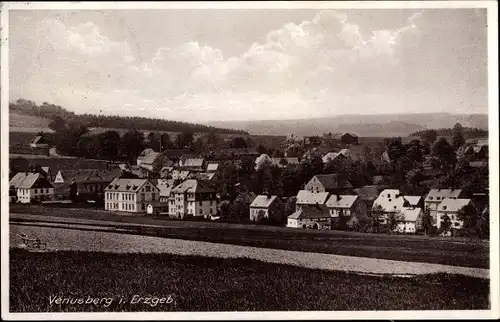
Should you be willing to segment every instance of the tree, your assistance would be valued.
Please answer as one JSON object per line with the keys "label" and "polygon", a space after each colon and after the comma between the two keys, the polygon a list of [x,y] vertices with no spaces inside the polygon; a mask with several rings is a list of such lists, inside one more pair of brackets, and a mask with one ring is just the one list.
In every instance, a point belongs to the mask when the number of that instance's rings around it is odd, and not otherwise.
{"label": "tree", "polygon": [[157,138],[155,132],[150,132],[147,136],[147,147],[152,149],[155,151],[159,151],[160,149],[160,138]]}
{"label": "tree", "polygon": [[231,148],[247,148],[247,144],[243,137],[236,137],[232,139],[231,144]]}
{"label": "tree", "polygon": [[297,198],[294,196],[288,198],[285,204],[285,217],[287,217],[294,213],[296,210],[296,204]]}
{"label": "tree", "polygon": [[384,208],[380,205],[377,204],[369,213],[370,221],[370,227],[372,232],[378,232],[379,230],[380,224],[380,220],[383,218],[384,214]]}
{"label": "tree", "polygon": [[179,133],[176,138],[176,144],[177,148],[187,148],[191,146],[191,145],[194,141],[194,134],[191,132],[181,132],[183,133]]}
{"label": "tree", "polygon": [[456,150],[461,146],[465,144],[465,140],[463,136],[460,132],[456,132],[453,134],[452,141],[452,145],[455,150]]}
{"label": "tree", "polygon": [[443,219],[441,223],[441,231],[444,233],[446,233],[450,231],[452,224],[450,217],[446,214],[445,215],[442,219]]}
{"label": "tree", "polygon": [[24,172],[28,171],[29,167],[30,164],[28,160],[22,157],[18,156],[10,160],[10,167],[13,173],[15,174],[19,172]]}
{"label": "tree", "polygon": [[164,151],[164,150],[172,148],[172,143],[170,137],[168,133],[162,133],[160,137],[160,152]]}
{"label": "tree", "polygon": [[468,204],[460,209],[458,212],[457,217],[459,220],[463,221],[463,228],[467,229],[467,233],[470,241],[472,238],[472,230],[476,229],[478,221],[478,218],[477,213],[475,208],[472,204]]}
{"label": "tree", "polygon": [[301,158],[303,155],[305,151],[304,150],[301,146],[295,145],[288,147],[285,152],[286,156],[289,157],[296,157]]}
{"label": "tree", "polygon": [[48,127],[54,131],[55,132],[56,132],[60,131],[66,127],[66,123],[61,117],[57,116],[49,123]]}
{"label": "tree", "polygon": [[215,133],[211,132],[207,134],[205,140],[206,138],[206,143],[208,146],[213,148],[214,147],[218,146],[220,143],[220,139]]}
{"label": "tree", "polygon": [[144,137],[143,133],[136,130],[137,129],[132,129],[125,133],[121,139],[120,144],[120,148],[121,154],[128,157],[130,162],[133,162],[133,158],[134,160],[143,151],[145,147],[144,141]]}
{"label": "tree", "polygon": [[433,226],[433,220],[430,209],[428,206],[424,209],[422,217],[422,227],[424,230],[425,235],[427,235],[429,231]]}
{"label": "tree", "polygon": [[395,162],[401,158],[401,157],[406,155],[406,149],[402,143],[402,139],[400,137],[398,138],[393,138],[389,144],[388,147],[387,152],[391,161]]}
{"label": "tree", "polygon": [[432,145],[436,140],[437,138],[437,131],[435,130],[426,130],[421,136],[425,141]]}
{"label": "tree", "polygon": [[262,144],[258,146],[256,150],[259,154],[266,154],[267,152],[266,146],[265,148]]}
{"label": "tree", "polygon": [[55,133],[55,143],[57,150],[69,155],[78,155],[79,151],[78,147],[78,143],[83,136],[88,133],[88,128],[83,124],[76,121],[72,121],[64,124],[66,125],[58,129]]}
{"label": "tree", "polygon": [[406,154],[409,159],[415,162],[421,162],[423,158],[423,154],[422,152],[423,148],[420,144],[420,141],[416,140],[412,140],[408,146],[407,149]]}
{"label": "tree", "polygon": [[388,227],[391,234],[395,231],[398,225],[404,218],[403,214],[399,212],[391,212],[388,216]]}
{"label": "tree", "polygon": [[432,150],[432,155],[438,158],[441,170],[448,170],[456,164],[457,160],[456,155],[453,149],[450,145],[445,138],[441,138],[433,145]]}
{"label": "tree", "polygon": [[98,138],[101,152],[103,157],[107,159],[114,159],[118,156],[119,152],[120,142],[120,137],[119,133],[113,130],[109,130],[97,136]]}

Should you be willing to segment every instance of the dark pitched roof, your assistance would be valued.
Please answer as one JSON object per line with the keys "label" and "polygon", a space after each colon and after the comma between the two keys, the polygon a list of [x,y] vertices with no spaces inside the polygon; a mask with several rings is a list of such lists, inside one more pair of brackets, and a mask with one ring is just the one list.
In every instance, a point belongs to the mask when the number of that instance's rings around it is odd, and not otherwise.
{"label": "dark pitched roof", "polygon": [[348,188],[352,188],[353,187],[351,183],[347,180],[340,180],[337,174],[320,174],[322,175],[317,175],[315,176],[327,190],[330,189]]}
{"label": "dark pitched roof", "polygon": [[305,205],[301,207],[302,208],[291,215],[287,217],[289,218],[287,219],[310,219],[325,218],[329,218],[330,216],[328,210],[325,206],[317,205]]}

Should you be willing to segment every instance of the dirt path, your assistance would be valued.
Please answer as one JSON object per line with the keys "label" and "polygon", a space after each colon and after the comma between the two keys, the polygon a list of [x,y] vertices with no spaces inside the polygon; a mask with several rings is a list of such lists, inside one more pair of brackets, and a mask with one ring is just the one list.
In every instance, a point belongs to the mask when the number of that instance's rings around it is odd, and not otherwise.
{"label": "dirt path", "polygon": [[482,278],[489,278],[489,269],[484,269],[412,262],[407,262],[369,258],[292,251],[213,243],[123,234],[107,232],[73,230],[61,228],[27,226],[10,224],[10,247],[19,247],[21,240],[17,234],[24,233],[32,238],[37,237],[47,242],[49,250],[72,250],[126,253],[166,253],[184,255],[198,255],[227,258],[244,257],[274,263],[279,263],[319,269],[347,271],[365,274],[383,274],[407,276],[443,272]]}

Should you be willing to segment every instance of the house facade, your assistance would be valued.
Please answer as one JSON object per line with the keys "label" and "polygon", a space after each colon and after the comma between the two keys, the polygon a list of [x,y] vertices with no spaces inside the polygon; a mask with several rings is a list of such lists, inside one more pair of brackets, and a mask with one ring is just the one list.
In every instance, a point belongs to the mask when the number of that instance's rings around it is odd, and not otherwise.
{"label": "house facade", "polygon": [[316,175],[306,184],[304,189],[313,192],[327,192],[336,194],[349,193],[353,187],[351,183],[347,180],[342,179],[336,174],[323,174],[321,175]]}
{"label": "house facade", "polygon": [[431,189],[424,200],[424,209],[429,208],[431,216],[432,216],[434,225],[437,225],[437,210],[442,201],[446,199],[460,199],[463,194],[461,189]]}
{"label": "house facade", "polygon": [[9,182],[10,188],[16,191],[16,198],[17,202],[22,203],[32,203],[37,202],[48,201],[53,200],[54,192],[54,187],[45,177],[38,173],[24,173],[20,172],[15,175]]}
{"label": "house facade", "polygon": [[284,213],[284,205],[282,201],[278,197],[274,195],[258,195],[253,201],[250,205],[250,220],[255,221],[266,218],[271,218],[281,220]]}
{"label": "house facade", "polygon": [[394,231],[401,233],[410,234],[414,234],[419,228],[417,224],[417,220],[424,214],[421,208],[404,208],[400,211],[402,218],[398,222],[396,227],[395,227]]}
{"label": "house facade", "polygon": [[193,179],[188,179],[172,189],[168,199],[169,215],[171,217],[182,219],[188,216],[199,216],[207,218],[208,217],[216,214],[217,210],[217,199],[216,192],[207,186],[201,181]]}
{"label": "house facade", "polygon": [[166,156],[165,154],[157,152],[149,148],[143,151],[137,158],[137,165],[143,169],[154,172],[160,172],[164,168],[173,166],[173,161]]}
{"label": "house facade", "polygon": [[386,225],[389,215],[400,212],[405,208],[415,208],[419,204],[420,196],[403,196],[398,189],[386,189],[382,191],[374,202],[372,207],[372,211],[380,211],[380,222]]}
{"label": "house facade", "polygon": [[137,213],[145,213],[148,204],[150,203],[159,201],[160,197],[160,191],[149,179],[134,179],[116,178],[105,188],[105,209],[112,211],[119,211]]}
{"label": "house facade", "polygon": [[463,221],[459,219],[459,211],[464,207],[468,205],[472,205],[471,199],[454,199],[448,198],[441,201],[437,208],[436,213],[436,227],[440,229],[446,215],[448,216],[451,222],[451,229],[461,229],[463,226]]}
{"label": "house facade", "polygon": [[331,229],[331,218],[327,208],[323,205],[305,205],[291,215],[287,217],[287,222],[286,226],[292,228],[327,229]]}
{"label": "house facade", "polygon": [[296,211],[301,210],[302,206],[315,205],[324,205],[326,202],[328,198],[329,194],[328,192],[313,192],[309,190],[300,190],[297,195],[296,198]]}
{"label": "house facade", "polygon": [[338,195],[332,194],[328,199],[325,204],[329,211],[331,217],[335,218],[338,217],[351,217],[352,215],[363,216],[367,216],[367,210],[366,206],[357,195]]}

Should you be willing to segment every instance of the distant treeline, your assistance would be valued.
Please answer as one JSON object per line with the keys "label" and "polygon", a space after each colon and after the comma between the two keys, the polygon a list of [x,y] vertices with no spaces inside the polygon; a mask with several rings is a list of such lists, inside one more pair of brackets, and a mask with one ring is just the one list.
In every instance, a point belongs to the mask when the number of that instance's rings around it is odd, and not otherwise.
{"label": "distant treeline", "polygon": [[143,130],[156,131],[216,133],[227,134],[233,133],[242,134],[248,134],[247,132],[240,130],[226,129],[198,124],[159,119],[140,117],[107,116],[86,114],[80,115],[67,110],[60,106],[43,102],[42,105],[37,105],[35,102],[23,99],[18,99],[15,103],[11,102],[9,105],[10,112],[15,112],[21,114],[41,117],[53,120],[54,118],[59,117],[67,121],[76,121],[83,124],[88,127],[118,128],[125,129],[130,129],[134,128]]}
{"label": "distant treeline", "polygon": [[[437,136],[447,136],[451,137],[453,134],[453,129],[449,128],[442,128],[438,129],[431,129],[418,131],[410,134],[409,136],[415,136],[424,137],[430,133],[428,132],[435,132]],[[464,139],[478,138],[483,137],[487,137],[488,135],[488,130],[482,130],[484,129],[463,127],[462,129],[463,133]]]}

